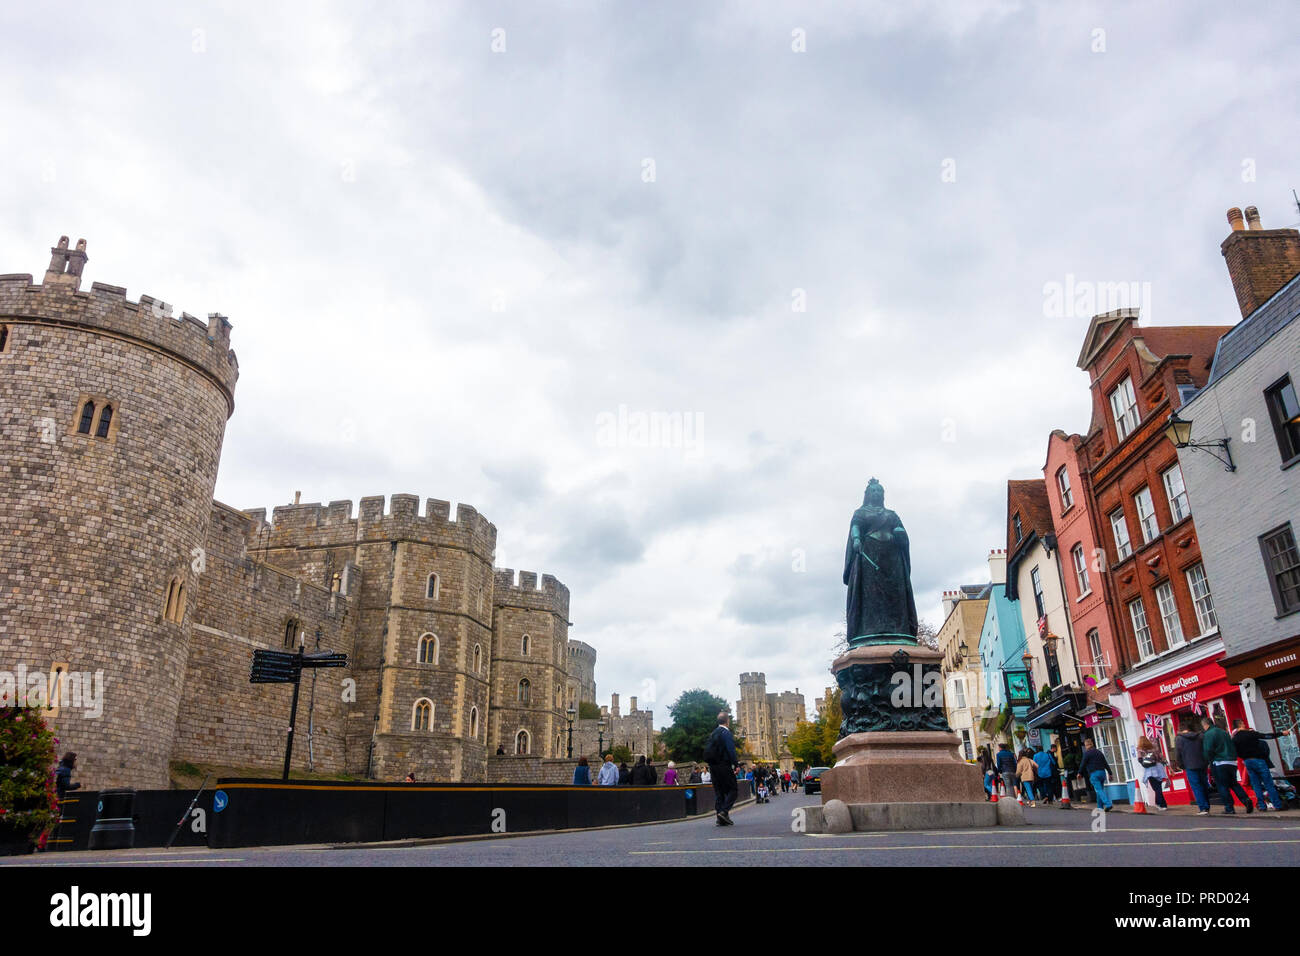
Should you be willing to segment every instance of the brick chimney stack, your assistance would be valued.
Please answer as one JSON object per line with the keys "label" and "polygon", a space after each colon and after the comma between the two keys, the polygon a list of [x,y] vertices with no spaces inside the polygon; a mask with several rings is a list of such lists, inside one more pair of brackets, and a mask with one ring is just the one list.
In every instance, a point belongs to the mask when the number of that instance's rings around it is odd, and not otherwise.
{"label": "brick chimney stack", "polygon": [[611,694],[611,699],[610,712],[613,717],[617,717],[620,716],[619,709],[619,694]]}
{"label": "brick chimney stack", "polygon": [[1236,207],[1228,210],[1227,217],[1232,230],[1221,246],[1243,319],[1247,317],[1300,272],[1300,231],[1293,229],[1263,229],[1257,207],[1249,206],[1244,213]]}

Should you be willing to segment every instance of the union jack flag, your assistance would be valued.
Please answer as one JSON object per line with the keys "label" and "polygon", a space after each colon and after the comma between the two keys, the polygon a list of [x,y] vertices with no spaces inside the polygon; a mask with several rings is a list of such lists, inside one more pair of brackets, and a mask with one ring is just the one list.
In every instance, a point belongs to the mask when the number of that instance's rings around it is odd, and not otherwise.
{"label": "union jack flag", "polygon": [[1151,714],[1147,714],[1143,723],[1145,734],[1149,739],[1154,740],[1158,739],[1161,733],[1164,720],[1163,715]]}

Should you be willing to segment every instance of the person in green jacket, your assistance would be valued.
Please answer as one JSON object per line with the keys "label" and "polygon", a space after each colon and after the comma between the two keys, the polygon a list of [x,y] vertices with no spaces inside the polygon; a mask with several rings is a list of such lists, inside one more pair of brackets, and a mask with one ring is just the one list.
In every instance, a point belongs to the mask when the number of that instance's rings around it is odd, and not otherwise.
{"label": "person in green jacket", "polygon": [[1205,732],[1202,738],[1203,755],[1210,766],[1218,792],[1226,807],[1225,814],[1235,814],[1232,794],[1236,795],[1248,813],[1253,813],[1255,808],[1237,778],[1237,753],[1231,737],[1228,733],[1226,716],[1218,714],[1213,721],[1205,721]]}

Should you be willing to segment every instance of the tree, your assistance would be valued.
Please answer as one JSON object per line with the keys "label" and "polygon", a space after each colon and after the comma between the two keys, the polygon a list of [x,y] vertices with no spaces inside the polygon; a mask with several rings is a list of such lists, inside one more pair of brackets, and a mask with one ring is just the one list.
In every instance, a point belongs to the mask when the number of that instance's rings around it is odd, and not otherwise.
{"label": "tree", "polygon": [[700,688],[684,691],[669,708],[673,723],[661,733],[662,743],[673,761],[702,762],[705,741],[717,725],[717,715],[722,711],[731,712],[726,700]]}
{"label": "tree", "polygon": [[787,739],[787,746],[795,760],[807,766],[823,766],[822,753],[823,730],[818,723],[804,721],[798,723]]}
{"label": "tree", "polygon": [[611,748],[612,759],[615,764],[626,763],[631,763],[634,759],[633,753],[629,747],[625,745],[618,745]]}
{"label": "tree", "polygon": [[54,783],[57,740],[46,726],[40,712],[34,708],[4,707],[0,710],[0,776],[0,842],[43,846],[48,833],[58,818],[57,800]]}
{"label": "tree", "polygon": [[578,719],[587,720],[598,720],[602,716],[601,711],[599,706],[593,702],[581,701],[578,705]]}
{"label": "tree", "polygon": [[833,762],[833,746],[839,739],[842,722],[841,691],[837,686],[823,706],[823,714],[818,718],[822,725],[822,755],[824,759],[824,766],[831,766]]}

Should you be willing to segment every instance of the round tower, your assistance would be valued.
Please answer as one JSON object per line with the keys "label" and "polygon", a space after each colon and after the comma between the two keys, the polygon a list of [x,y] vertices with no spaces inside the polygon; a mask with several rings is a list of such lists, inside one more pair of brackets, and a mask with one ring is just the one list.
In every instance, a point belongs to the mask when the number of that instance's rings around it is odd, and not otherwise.
{"label": "round tower", "polygon": [[84,239],[73,249],[61,238],[41,285],[29,275],[0,275],[0,404],[8,410],[0,434],[0,477],[6,504],[0,511],[0,629],[5,648],[3,668],[26,673],[27,704],[45,698],[62,750],[75,750],[88,785],[164,788],[185,671],[196,580],[205,567],[204,543],[226,422],[231,413],[238,370],[225,318],[214,315],[204,324],[186,313],[176,320],[166,305],[147,296],[130,303],[123,289],[94,282],[88,292],[79,289],[86,256]]}
{"label": "round tower", "polygon": [[597,654],[596,649],[585,642],[568,640],[568,682],[571,688],[569,703],[576,708],[579,702],[596,703],[596,686],[594,676]]}

